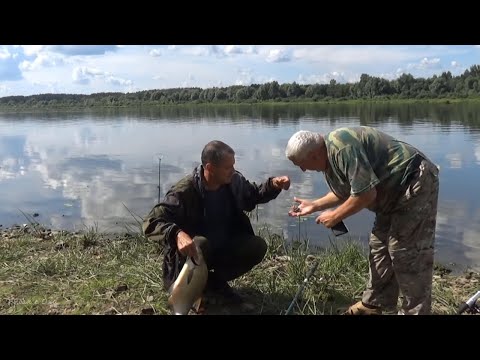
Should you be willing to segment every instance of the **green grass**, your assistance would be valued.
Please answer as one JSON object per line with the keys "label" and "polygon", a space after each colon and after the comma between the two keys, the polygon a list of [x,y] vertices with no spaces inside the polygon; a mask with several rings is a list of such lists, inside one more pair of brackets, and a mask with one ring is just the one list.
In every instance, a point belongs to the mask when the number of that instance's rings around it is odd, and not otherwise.
{"label": "green grass", "polygon": [[[167,295],[162,286],[162,249],[135,231],[118,234],[103,234],[93,227],[78,233],[70,233],[63,231],[53,232],[51,236],[41,237],[38,231],[27,233],[20,228],[15,236],[1,236],[0,241],[0,314],[169,314]],[[252,306],[250,313],[259,314],[284,314],[306,274],[314,262],[318,261],[318,267],[293,308],[293,314],[335,314],[360,298],[368,278],[367,250],[354,240],[337,241],[332,239],[331,244],[325,249],[310,246],[307,239],[289,244],[282,236],[271,232],[265,227],[257,231],[270,243],[265,260],[250,272],[232,282]],[[467,299],[477,291],[479,275],[473,273],[451,276],[441,267],[436,270],[433,294],[435,314],[453,314],[459,304]],[[220,313],[233,313],[224,308]]]}
{"label": "green grass", "polygon": [[28,234],[21,237],[1,241],[0,246],[0,312],[5,314],[44,314],[48,313],[97,314],[114,312],[131,313],[148,312],[150,307],[159,313],[168,313],[165,305],[166,295],[161,290],[161,253],[157,247],[145,241],[143,237],[136,235],[106,236],[90,230],[78,235],[71,234],[55,236],[53,240],[42,240]]}

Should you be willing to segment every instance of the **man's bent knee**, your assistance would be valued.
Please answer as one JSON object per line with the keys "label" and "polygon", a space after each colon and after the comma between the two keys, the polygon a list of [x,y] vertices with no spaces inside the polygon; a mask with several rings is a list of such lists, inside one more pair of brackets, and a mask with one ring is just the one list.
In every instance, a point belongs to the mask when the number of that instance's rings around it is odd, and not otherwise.
{"label": "man's bent knee", "polygon": [[207,265],[209,265],[211,260],[210,257],[211,257],[211,253],[208,240],[206,237],[202,236],[196,236],[192,239],[195,243],[200,249]]}
{"label": "man's bent knee", "polygon": [[253,258],[254,262],[253,266],[258,264],[262,261],[265,256],[267,252],[268,246],[265,240],[259,236],[255,236],[255,249]]}
{"label": "man's bent knee", "polygon": [[195,236],[193,239],[194,241],[201,249],[208,245],[208,239],[206,237],[202,236]]}

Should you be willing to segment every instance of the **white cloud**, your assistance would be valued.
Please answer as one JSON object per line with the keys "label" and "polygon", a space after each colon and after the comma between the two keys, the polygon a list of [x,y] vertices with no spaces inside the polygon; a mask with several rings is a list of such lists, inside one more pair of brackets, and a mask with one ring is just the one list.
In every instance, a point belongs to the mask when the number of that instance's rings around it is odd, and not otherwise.
{"label": "white cloud", "polygon": [[427,66],[436,64],[440,62],[440,59],[438,58],[429,59],[425,57],[425,58],[422,59],[420,63],[421,63],[421,65]]}
{"label": "white cloud", "polygon": [[216,45],[212,45],[208,46],[202,46],[182,47],[181,49],[184,54],[198,56],[204,56],[204,57],[216,55],[217,56],[222,56],[224,53],[222,49],[220,49],[220,47]]}
{"label": "white cloud", "polygon": [[97,69],[85,67],[76,67],[75,69],[74,67],[72,74],[72,78],[75,83],[82,84],[88,84],[92,78],[98,77],[102,77],[106,75],[105,73]]}
{"label": "white cloud", "polygon": [[439,64],[440,66],[440,59],[438,58],[431,58],[423,57],[425,58],[421,59],[419,63],[412,63],[408,64],[407,68],[410,69],[415,69],[422,70],[430,68],[438,67]]}
{"label": "white cloud", "polygon": [[396,73],[382,73],[378,75],[378,77],[389,80],[394,80],[398,78],[401,74],[394,72]]}
{"label": "white cloud", "polygon": [[197,56],[205,56],[210,55],[210,51],[208,47],[200,46],[195,46],[195,47],[184,49],[185,53]]}
{"label": "white cloud", "polygon": [[10,58],[12,56],[6,47],[0,47],[0,60],[2,60]]}
{"label": "white cloud", "polygon": [[161,56],[162,52],[160,51],[162,50],[157,48],[155,49],[150,50],[149,55],[155,57]]}
{"label": "white cloud", "polygon": [[318,64],[325,64],[338,66],[357,65],[362,64],[371,65],[380,63],[395,64],[412,58],[412,54],[403,47],[394,48],[390,47],[374,46],[335,46],[329,45],[327,46],[299,46],[293,47],[293,57],[297,60],[305,61]]}
{"label": "white cloud", "polygon": [[247,46],[249,47],[234,45],[226,45],[223,50],[226,55],[241,54],[245,54],[249,55],[258,53],[255,46]]}
{"label": "white cloud", "polygon": [[276,77],[272,76],[269,77],[267,76],[255,74],[252,69],[248,68],[243,68],[241,69],[237,69],[237,73],[239,74],[235,80],[235,85],[242,85],[244,86],[254,84],[261,84],[269,82],[278,81]]}
{"label": "white cloud", "polygon": [[44,49],[47,47],[44,45],[22,45],[21,48],[22,46],[25,55],[30,56],[35,55],[39,53]]}
{"label": "white cloud", "polygon": [[126,86],[132,85],[132,81],[130,80],[119,78],[120,77],[107,76],[106,78],[106,82],[111,83],[115,85],[119,85]]}
{"label": "white cloud", "polygon": [[333,72],[331,73],[327,73],[320,75],[310,75],[306,76],[302,74],[299,75],[298,78],[297,82],[300,84],[313,84],[317,83],[321,84],[325,84],[329,83],[332,79],[340,83],[342,83],[346,82],[345,73]]}
{"label": "white cloud", "polygon": [[227,54],[239,54],[243,53],[243,49],[238,46],[234,45],[227,45],[226,47],[225,45],[224,52]]}
{"label": "white cloud", "polygon": [[25,60],[20,63],[19,68],[24,71],[32,71],[37,70],[43,67],[50,67],[59,66],[64,64],[63,58],[57,55],[49,53],[39,53],[36,58],[32,61]]}
{"label": "white cloud", "polygon": [[[381,74],[377,75],[376,76],[392,81],[390,80],[394,80],[400,77],[404,72],[405,71],[401,68],[396,68],[398,69],[394,72],[379,73]],[[357,76],[356,78],[351,81],[349,79],[349,82],[357,82],[360,80],[360,76]]]}
{"label": "white cloud", "polygon": [[104,79],[106,83],[123,86],[131,86],[134,82],[131,80],[122,78],[100,70],[95,68],[91,68],[83,66],[79,67],[75,67],[72,73],[72,78],[75,83],[80,84],[89,84],[92,79]]}
{"label": "white cloud", "polygon": [[287,62],[291,60],[290,54],[285,50],[283,49],[273,49],[271,50],[270,50],[266,59],[267,62]]}

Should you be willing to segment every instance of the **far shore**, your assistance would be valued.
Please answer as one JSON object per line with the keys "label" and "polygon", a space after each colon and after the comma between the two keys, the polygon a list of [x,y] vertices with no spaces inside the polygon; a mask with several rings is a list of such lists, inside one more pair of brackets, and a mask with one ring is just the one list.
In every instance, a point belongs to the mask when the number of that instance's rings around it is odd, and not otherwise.
{"label": "far shore", "polygon": [[443,98],[421,99],[387,99],[383,98],[373,99],[333,99],[313,101],[306,101],[302,99],[285,101],[239,102],[190,102],[167,104],[144,103],[121,105],[68,106],[52,106],[48,105],[42,106],[0,106],[0,113],[26,113],[49,112],[70,112],[118,109],[149,109],[179,107],[218,107],[273,106],[293,106],[306,105],[310,106],[315,105],[336,105],[340,104],[349,105],[366,105],[370,104],[374,105],[383,104],[442,104],[447,105],[452,104],[467,103],[480,104],[480,97],[472,98]]}

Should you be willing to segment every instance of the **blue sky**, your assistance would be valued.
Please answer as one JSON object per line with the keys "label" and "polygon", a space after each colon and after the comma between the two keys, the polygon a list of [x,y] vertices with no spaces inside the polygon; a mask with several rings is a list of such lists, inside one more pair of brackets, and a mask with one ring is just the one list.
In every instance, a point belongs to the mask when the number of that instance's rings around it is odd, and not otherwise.
{"label": "blue sky", "polygon": [[401,45],[338,45],[137,45],[16,45],[0,45],[0,97],[14,95],[28,95],[48,93],[90,94],[100,92],[133,92],[143,90],[182,87],[205,87],[258,84],[276,80],[280,83],[295,82],[302,84],[327,83],[332,79],[342,83],[358,81],[362,73],[386,78],[392,80],[404,73],[409,73],[416,77],[428,77],[448,71],[457,76],[473,65],[480,64],[480,45],[417,45],[413,46]]}

